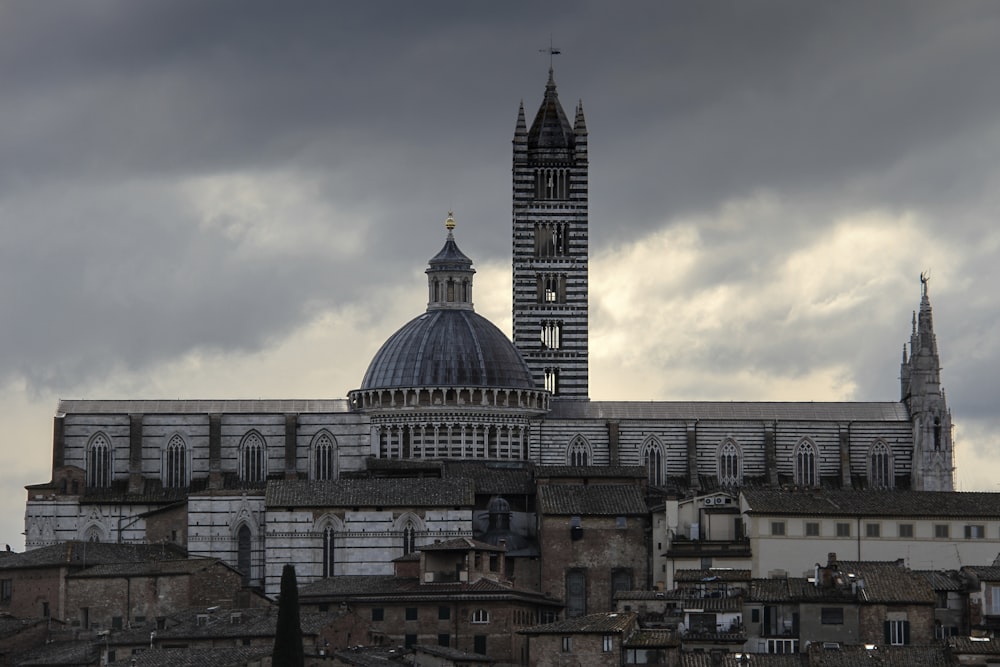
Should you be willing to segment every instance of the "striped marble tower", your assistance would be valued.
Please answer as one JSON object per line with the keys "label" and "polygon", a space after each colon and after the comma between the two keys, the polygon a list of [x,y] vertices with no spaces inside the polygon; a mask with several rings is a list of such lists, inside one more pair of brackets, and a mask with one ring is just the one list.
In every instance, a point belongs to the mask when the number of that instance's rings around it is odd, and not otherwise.
{"label": "striped marble tower", "polygon": [[530,128],[526,124],[523,102],[519,110],[513,146],[513,320],[514,342],[524,357],[538,386],[543,387],[558,397],[588,399],[588,163],[587,132],[581,103],[577,106],[574,124],[570,124],[558,99],[551,67],[543,101]]}

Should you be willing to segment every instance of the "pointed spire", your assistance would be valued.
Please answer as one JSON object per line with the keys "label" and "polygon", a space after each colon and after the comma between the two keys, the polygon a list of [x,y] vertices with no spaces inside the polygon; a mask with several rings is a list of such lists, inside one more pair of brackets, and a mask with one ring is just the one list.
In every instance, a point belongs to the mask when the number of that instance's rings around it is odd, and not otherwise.
{"label": "pointed spire", "polygon": [[552,67],[550,67],[543,100],[528,133],[528,149],[541,149],[558,151],[568,149],[573,149],[575,141],[573,130],[559,101]]}
{"label": "pointed spire", "polygon": [[579,99],[575,115],[574,130],[577,135],[582,134],[580,133],[586,134],[587,130],[585,120],[582,100]]}

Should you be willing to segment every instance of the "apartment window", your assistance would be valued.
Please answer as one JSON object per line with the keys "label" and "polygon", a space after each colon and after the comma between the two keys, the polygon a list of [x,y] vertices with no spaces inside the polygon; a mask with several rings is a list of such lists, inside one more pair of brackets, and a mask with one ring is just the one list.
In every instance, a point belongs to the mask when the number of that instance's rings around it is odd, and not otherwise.
{"label": "apartment window", "polygon": [[7,603],[11,601],[12,595],[12,579],[4,579],[0,581],[0,602]]}
{"label": "apartment window", "polygon": [[614,649],[614,636],[607,634],[603,635],[602,644],[602,651],[607,653],[608,652],[612,652]]}
{"label": "apartment window", "polygon": [[851,524],[844,522],[840,522],[836,524],[836,533],[837,537],[851,537]]}
{"label": "apartment window", "polygon": [[760,623],[760,614],[761,610],[758,608],[753,608],[751,611],[751,623]]}
{"label": "apartment window", "polygon": [[476,624],[485,624],[489,623],[490,619],[489,612],[485,609],[480,608],[474,611],[471,619],[471,623]]}
{"label": "apartment window", "polygon": [[572,652],[572,637],[562,637],[561,642],[561,648],[562,652],[567,653]]}
{"label": "apartment window", "polygon": [[782,521],[771,521],[771,536],[785,536],[785,523]]}
{"label": "apartment window", "polygon": [[823,607],[821,610],[821,624],[829,624],[840,625],[844,623],[844,610],[840,607]]}
{"label": "apartment window", "polygon": [[934,527],[935,538],[944,539],[950,538],[950,526],[947,524],[936,524]]}
{"label": "apartment window", "polygon": [[438,645],[444,647],[450,647],[450,634],[443,633],[438,635]]}
{"label": "apartment window", "polygon": [[966,525],[964,528],[964,533],[965,539],[983,539],[985,536],[985,529],[983,525]]}
{"label": "apartment window", "polygon": [[798,639],[767,639],[767,653],[774,654],[793,654],[798,652]]}
{"label": "apartment window", "polygon": [[807,522],[805,525],[805,532],[806,536],[814,537],[819,536],[820,532],[820,524],[817,522]]}
{"label": "apartment window", "polygon": [[910,643],[909,621],[904,620],[890,620],[884,622],[884,634],[886,643],[892,645],[906,645]]}
{"label": "apartment window", "polygon": [[474,645],[474,652],[483,655],[487,655],[487,635],[476,635],[473,637]]}
{"label": "apartment window", "polygon": [[449,620],[451,615],[451,608],[447,606],[439,606],[438,615],[439,620]]}
{"label": "apartment window", "polygon": [[865,526],[865,531],[866,537],[871,538],[875,538],[880,537],[880,524],[874,523],[867,523]]}
{"label": "apartment window", "polygon": [[913,524],[899,524],[898,528],[899,538],[913,538],[914,534],[914,528]]}
{"label": "apartment window", "polygon": [[989,615],[995,616],[1000,614],[1000,586],[990,586],[990,608]]}
{"label": "apartment window", "polygon": [[408,649],[412,647],[417,644],[417,634],[404,634],[404,646]]}
{"label": "apartment window", "polygon": [[413,607],[405,608],[405,620],[409,621],[413,621],[418,620],[418,612],[417,608]]}
{"label": "apartment window", "polygon": [[384,608],[372,608],[371,613],[371,621],[380,621],[384,620]]}

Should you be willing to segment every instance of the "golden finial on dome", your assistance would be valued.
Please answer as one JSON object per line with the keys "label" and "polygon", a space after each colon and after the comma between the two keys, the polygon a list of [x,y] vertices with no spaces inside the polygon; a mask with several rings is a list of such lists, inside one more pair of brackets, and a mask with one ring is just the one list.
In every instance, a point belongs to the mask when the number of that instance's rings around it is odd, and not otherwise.
{"label": "golden finial on dome", "polygon": [[453,216],[453,211],[449,210],[447,219],[445,225],[450,233],[455,227],[456,223]]}

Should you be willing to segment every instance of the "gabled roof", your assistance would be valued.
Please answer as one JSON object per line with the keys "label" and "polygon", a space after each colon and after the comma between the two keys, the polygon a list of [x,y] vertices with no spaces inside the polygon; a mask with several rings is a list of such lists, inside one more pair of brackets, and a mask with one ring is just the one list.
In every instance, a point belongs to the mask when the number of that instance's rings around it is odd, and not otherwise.
{"label": "gabled roof", "polygon": [[746,569],[720,568],[711,568],[707,569],[678,569],[674,575],[674,580],[678,582],[691,583],[736,582],[749,582],[751,578],[750,570]]}
{"label": "gabled roof", "polygon": [[961,571],[970,574],[980,581],[993,582],[1000,581],[1000,566],[994,565],[985,565],[981,566],[971,565],[961,567]]}
{"label": "gabled roof", "polygon": [[959,573],[953,570],[947,571],[921,570],[914,570],[913,572],[924,579],[933,590],[938,591],[964,591],[966,587],[964,579]]}
{"label": "gabled roof", "polygon": [[636,623],[637,615],[633,612],[605,612],[566,619],[548,624],[532,626],[518,631],[524,634],[561,634],[566,633],[589,634],[598,633],[602,634],[623,633]]}
{"label": "gabled roof", "polygon": [[472,480],[462,479],[408,478],[375,478],[371,479],[344,479],[333,481],[274,480],[268,482],[265,499],[266,507],[352,507],[356,506],[411,507],[472,507],[476,501]]}
{"label": "gabled roof", "polygon": [[538,486],[538,508],[541,513],[552,515],[627,516],[646,515],[648,511],[640,487],[629,484],[593,484],[587,485],[553,484]]}
{"label": "gabled roof", "polygon": [[548,466],[537,466],[536,471],[536,478],[625,478],[644,479],[649,475],[645,466],[604,465],[586,466],[552,465]]}
{"label": "gabled roof", "polygon": [[815,516],[930,517],[1000,518],[1000,493],[970,492],[940,492],[901,490],[877,491],[873,490],[817,489],[788,491],[761,487],[743,489],[741,493],[749,507],[748,512],[752,514],[787,516]]}

